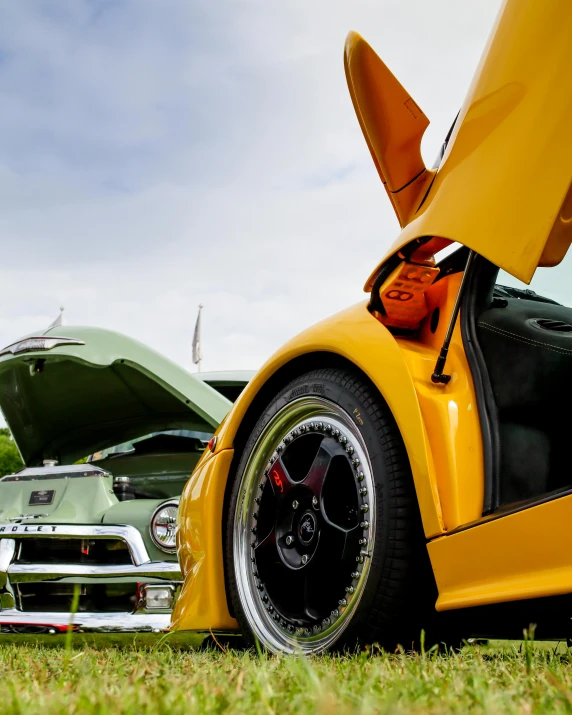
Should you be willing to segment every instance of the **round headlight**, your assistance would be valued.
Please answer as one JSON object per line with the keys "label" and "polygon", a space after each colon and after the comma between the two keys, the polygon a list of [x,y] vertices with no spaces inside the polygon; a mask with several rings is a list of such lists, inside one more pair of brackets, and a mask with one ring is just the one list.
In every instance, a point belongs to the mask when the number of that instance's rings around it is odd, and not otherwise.
{"label": "round headlight", "polygon": [[150,533],[153,541],[158,548],[168,552],[173,552],[176,548],[176,521],[178,506],[178,501],[171,501],[161,505],[156,509],[151,518],[150,527]]}

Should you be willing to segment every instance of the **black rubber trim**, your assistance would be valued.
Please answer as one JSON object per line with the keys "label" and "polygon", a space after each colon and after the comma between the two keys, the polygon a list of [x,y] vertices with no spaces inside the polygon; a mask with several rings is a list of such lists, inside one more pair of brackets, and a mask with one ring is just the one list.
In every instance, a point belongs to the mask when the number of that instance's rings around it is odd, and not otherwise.
{"label": "black rubber trim", "polygon": [[498,411],[485,360],[479,344],[476,327],[479,314],[491,303],[494,284],[499,269],[481,256],[476,256],[468,279],[468,283],[461,308],[461,319],[460,324],[464,348],[471,371],[477,400],[483,448],[484,484],[483,517],[498,509],[500,501],[500,437]]}
{"label": "black rubber trim", "polygon": [[373,283],[368,306],[369,311],[375,311],[385,316],[386,312],[379,294],[380,289],[384,282],[403,260],[396,252],[395,254],[386,261],[378,273]]}
{"label": "black rubber trim", "polygon": [[545,494],[540,497],[534,497],[530,499],[515,502],[498,509],[494,512],[474,521],[464,524],[445,534],[447,536],[471,529],[489,522],[512,515],[561,498],[572,495],[572,487],[568,486]]}
{"label": "black rubber trim", "polygon": [[406,188],[420,177],[426,170],[426,168],[423,168],[419,173],[407,182],[400,188],[394,191],[390,191],[389,193],[393,194],[393,195],[398,193],[405,189]]}

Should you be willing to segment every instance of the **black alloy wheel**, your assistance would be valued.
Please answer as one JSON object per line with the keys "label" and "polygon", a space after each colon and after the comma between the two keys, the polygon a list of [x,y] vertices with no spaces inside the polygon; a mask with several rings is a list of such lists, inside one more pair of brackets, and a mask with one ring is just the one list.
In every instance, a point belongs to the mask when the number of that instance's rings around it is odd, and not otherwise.
{"label": "black alloy wheel", "polygon": [[339,369],[324,369],[301,376],[277,395],[256,425],[242,452],[232,487],[226,537],[227,572],[234,611],[247,640],[256,638],[272,652],[315,652],[373,642],[389,643],[412,636],[399,620],[414,622],[405,613],[416,574],[415,548],[419,535],[419,517],[408,463],[402,441],[389,410],[373,386],[362,377]]}

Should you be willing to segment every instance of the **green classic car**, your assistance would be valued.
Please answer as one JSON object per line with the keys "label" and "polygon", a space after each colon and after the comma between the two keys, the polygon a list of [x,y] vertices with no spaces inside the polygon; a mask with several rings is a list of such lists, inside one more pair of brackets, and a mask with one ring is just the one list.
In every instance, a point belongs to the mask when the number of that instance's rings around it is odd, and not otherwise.
{"label": "green classic car", "polygon": [[66,629],[71,621],[75,630],[108,631],[158,631],[168,626],[181,578],[176,552],[174,529],[179,495],[208,441],[251,375],[248,371],[192,374],[141,343],[112,331],[83,327],[57,327],[41,335],[29,336],[0,351],[0,407],[27,467],[17,473],[0,478],[0,631],[58,632]]}

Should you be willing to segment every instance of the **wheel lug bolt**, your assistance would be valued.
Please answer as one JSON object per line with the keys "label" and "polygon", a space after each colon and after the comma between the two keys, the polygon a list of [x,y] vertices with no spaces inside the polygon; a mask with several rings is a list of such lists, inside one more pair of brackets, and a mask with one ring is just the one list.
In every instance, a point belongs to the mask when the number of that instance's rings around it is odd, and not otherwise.
{"label": "wheel lug bolt", "polygon": [[257,589],[261,591],[264,590],[264,587],[262,583],[258,583],[260,584],[257,584]]}
{"label": "wheel lug bolt", "polygon": [[285,541],[288,546],[292,544],[294,540],[294,537],[291,535],[287,535]]}
{"label": "wheel lug bolt", "polygon": [[342,444],[346,444],[347,442],[347,438],[343,435],[339,437],[339,442]]}
{"label": "wheel lug bolt", "polygon": [[262,490],[264,489],[264,484],[262,483],[259,484],[259,489]]}
{"label": "wheel lug bolt", "polygon": [[258,518],[258,512],[254,512],[253,515],[253,517],[256,521]]}
{"label": "wheel lug bolt", "polygon": [[367,495],[367,489],[364,487],[359,490],[360,495],[364,496]]}
{"label": "wheel lug bolt", "polygon": [[288,435],[289,436],[284,437],[284,442],[285,444],[289,444],[290,443],[292,438]]}
{"label": "wheel lug bolt", "polygon": [[352,455],[354,452],[354,448],[352,445],[348,445],[346,448],[346,452],[350,455]]}
{"label": "wheel lug bolt", "polygon": [[312,501],[312,505],[315,507],[319,506],[318,505],[318,500],[316,496],[313,496]]}
{"label": "wheel lug bolt", "polygon": [[276,452],[279,453],[283,451],[283,447],[282,445],[278,445],[276,448]]}
{"label": "wheel lug bolt", "polygon": [[363,481],[364,477],[363,471],[362,473],[361,471],[357,473],[357,477],[358,481]]}
{"label": "wheel lug bolt", "polygon": [[335,609],[331,611],[331,616],[335,618],[336,618],[340,615],[338,610],[336,609]]}
{"label": "wheel lug bolt", "polygon": [[255,534],[256,534],[257,530],[257,528],[258,527],[254,526],[251,528],[251,532]]}
{"label": "wheel lug bolt", "polygon": [[308,558],[309,558],[307,554],[303,554],[301,560],[304,565],[308,562]]}
{"label": "wheel lug bolt", "polygon": [[369,522],[367,521],[362,521],[364,522],[360,522],[360,527],[365,529],[369,528]]}
{"label": "wheel lug bolt", "polygon": [[324,620],[323,618],[322,624],[324,627],[330,624],[330,620],[329,618],[325,618]]}
{"label": "wheel lug bolt", "polygon": [[295,499],[292,503],[292,507],[294,510],[298,509],[299,505],[299,502],[296,500]]}
{"label": "wheel lug bolt", "polygon": [[347,600],[345,599],[340,599],[338,602],[339,605],[342,606],[346,606],[347,604]]}
{"label": "wheel lug bolt", "polygon": [[360,538],[358,542],[359,545],[363,545],[367,544],[367,539],[365,538]]}
{"label": "wheel lug bolt", "polygon": [[355,589],[354,588],[350,586],[345,588],[346,593],[354,593]]}
{"label": "wheel lug bolt", "polygon": [[256,546],[256,541],[252,541],[251,543],[251,547],[254,549]]}
{"label": "wheel lug bolt", "polygon": [[356,458],[352,461],[352,465],[355,467],[358,467],[360,464],[360,460]]}
{"label": "wheel lug bolt", "polygon": [[363,512],[367,512],[369,510],[369,506],[366,502],[365,504],[362,504],[361,507],[360,507]]}
{"label": "wheel lug bolt", "polygon": [[262,597],[262,601],[265,603],[269,602],[268,601],[268,597],[267,595],[263,595]]}
{"label": "wheel lug bolt", "polygon": [[258,496],[256,497],[255,498],[255,502],[258,504],[260,504],[261,500],[262,499]]}
{"label": "wheel lug bolt", "polygon": [[354,578],[358,578],[360,576],[360,572],[356,571],[354,572],[352,572],[351,577]]}
{"label": "wheel lug bolt", "polygon": [[356,561],[360,563],[364,563],[364,557],[362,556],[358,556],[357,558],[356,556]]}

